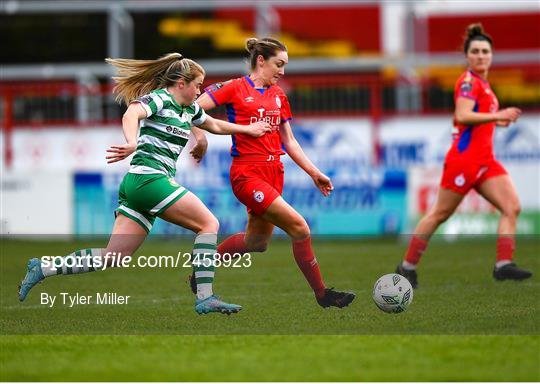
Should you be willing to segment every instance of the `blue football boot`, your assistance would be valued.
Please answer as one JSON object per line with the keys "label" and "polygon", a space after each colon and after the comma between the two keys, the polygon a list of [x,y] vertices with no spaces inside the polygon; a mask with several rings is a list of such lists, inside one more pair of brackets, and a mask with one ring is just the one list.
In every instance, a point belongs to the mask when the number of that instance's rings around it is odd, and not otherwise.
{"label": "blue football boot", "polygon": [[33,258],[28,261],[27,268],[27,272],[19,287],[19,300],[24,301],[27,295],[32,288],[38,283],[44,279],[44,276],[41,269],[41,261],[37,258]]}
{"label": "blue football boot", "polygon": [[226,303],[220,300],[218,296],[213,295],[203,300],[197,299],[195,303],[195,311],[199,314],[206,314],[212,312],[217,312],[229,315],[233,313],[237,313],[243,308],[239,305]]}

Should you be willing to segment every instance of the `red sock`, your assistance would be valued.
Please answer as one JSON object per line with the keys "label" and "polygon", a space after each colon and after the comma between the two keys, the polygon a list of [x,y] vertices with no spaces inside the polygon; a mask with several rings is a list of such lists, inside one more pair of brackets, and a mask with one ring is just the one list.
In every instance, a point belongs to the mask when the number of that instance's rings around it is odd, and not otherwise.
{"label": "red sock", "polygon": [[412,264],[416,265],[419,261],[428,244],[428,241],[423,239],[419,236],[413,235],[409,244],[407,252],[405,256],[405,261]]}
{"label": "red sock", "polygon": [[500,235],[497,240],[497,247],[496,262],[505,261],[512,261],[513,257],[513,253],[515,248],[515,240],[513,236],[506,236]]}
{"label": "red sock", "polygon": [[317,298],[323,297],[325,293],[325,285],[322,278],[319,267],[312,248],[311,241],[311,237],[308,236],[306,239],[300,240],[292,240],[293,253],[295,260],[315,294]]}
{"label": "red sock", "polygon": [[221,259],[223,254],[229,254],[231,259],[236,258],[245,253],[249,251],[244,241],[245,233],[237,233],[227,238],[218,245],[217,250],[218,256],[216,256],[216,259]]}

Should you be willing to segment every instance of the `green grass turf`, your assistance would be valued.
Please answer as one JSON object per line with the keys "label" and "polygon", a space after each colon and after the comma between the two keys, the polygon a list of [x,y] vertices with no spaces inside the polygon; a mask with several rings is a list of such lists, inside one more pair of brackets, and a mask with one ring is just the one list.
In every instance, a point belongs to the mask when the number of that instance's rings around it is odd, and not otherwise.
{"label": "green grass turf", "polygon": [[[495,249],[494,239],[470,239],[450,243],[434,240],[427,251],[419,272],[421,288],[416,290],[410,310],[397,316],[380,312],[371,301],[371,287],[380,275],[393,271],[406,246],[392,239],[316,241],[317,257],[328,285],[355,291],[358,297],[348,309],[324,309],[317,306],[291,255],[289,242],[276,240],[265,254],[253,254],[251,268],[218,269],[215,290],[226,299],[245,306],[240,314],[229,317],[218,315],[197,316],[193,310],[193,298],[184,282],[189,270],[178,268],[111,270],[75,276],[55,276],[34,288],[23,304],[16,299],[16,287],[23,274],[26,261],[31,256],[64,254],[85,247],[86,243],[17,241],[2,239],[0,315],[1,338],[0,379],[5,380],[216,380],[220,381],[363,380],[433,380],[540,381],[540,293],[538,279],[540,271],[540,238],[519,238],[517,257],[519,265],[532,269],[536,276],[525,282],[494,282],[491,275]],[[128,305],[90,305],[45,307],[39,304],[40,292],[94,295],[98,292],[116,292],[131,297]],[[188,242],[150,241],[137,254],[162,255],[190,251]]]}
{"label": "green grass turf", "polygon": [[176,335],[142,336],[98,336],[2,336],[1,380],[25,380],[30,381],[47,380],[74,381],[79,380],[178,381],[403,381],[443,380],[448,381],[534,381],[539,379],[538,364],[539,338],[519,336],[398,336],[378,335],[366,336],[350,335],[282,336],[276,335],[234,336],[180,336]]}

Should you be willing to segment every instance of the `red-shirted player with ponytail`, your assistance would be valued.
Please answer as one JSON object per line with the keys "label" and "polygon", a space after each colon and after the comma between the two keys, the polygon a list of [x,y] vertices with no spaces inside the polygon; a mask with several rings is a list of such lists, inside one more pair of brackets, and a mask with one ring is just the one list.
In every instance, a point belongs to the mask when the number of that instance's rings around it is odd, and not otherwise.
{"label": "red-shirted player with ponytail", "polygon": [[519,109],[512,107],[498,111],[498,101],[487,80],[488,72],[492,59],[492,38],[484,32],[481,24],[472,24],[467,29],[467,33],[464,43],[464,50],[469,67],[458,79],[455,89],[454,141],[446,156],[440,188],[435,205],[416,227],[403,262],[398,265],[396,272],[406,277],[414,287],[418,285],[416,267],[422,254],[426,248],[430,237],[440,225],[450,217],[468,192],[473,188],[500,211],[496,261],[493,275],[496,280],[521,280],[531,277],[532,273],[519,268],[512,262],[515,245],[514,235],[520,208],[519,198],[510,177],[505,169],[496,159],[493,152],[493,136],[496,125],[506,127],[517,120],[521,113]]}
{"label": "red-shirted player with ponytail", "polygon": [[[250,55],[251,74],[247,76],[212,85],[206,91],[196,102],[207,111],[219,105],[225,105],[230,122],[246,125],[256,121],[265,121],[271,125],[273,131],[253,140],[247,135],[233,135],[231,153],[233,159],[230,171],[230,180],[233,191],[238,200],[247,207],[248,221],[245,233],[238,233],[226,239],[217,248],[219,255],[228,254],[265,251],[271,238],[274,226],[278,226],[291,237],[294,257],[298,265],[314,292],[317,302],[324,307],[344,307],[351,303],[355,297],[354,293],[337,291],[325,286],[312,247],[309,227],[304,218],[282,198],[284,168],[279,156],[286,153],[309,175],[324,196],[328,196],[333,189],[331,180],[318,169],[306,156],[293,134],[289,121],[292,117],[287,97],[277,83],[284,74],[284,69],[288,62],[287,49],[280,41],[270,38],[258,39],[252,38],[247,41],[246,47]],[[196,147],[193,154],[195,158],[200,158],[205,150]]]}

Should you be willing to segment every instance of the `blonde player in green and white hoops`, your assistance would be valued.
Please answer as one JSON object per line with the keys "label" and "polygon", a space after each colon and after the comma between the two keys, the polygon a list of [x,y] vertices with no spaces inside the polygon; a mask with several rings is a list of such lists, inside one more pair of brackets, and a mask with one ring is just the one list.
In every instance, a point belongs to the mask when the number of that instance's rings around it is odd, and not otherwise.
{"label": "blonde player in green and white hoops", "polygon": [[[195,103],[204,79],[205,71],[200,65],[178,53],[172,53],[155,60],[105,59],[118,69],[118,77],[112,77],[117,83],[114,90],[118,102],[125,102],[128,107],[122,119],[122,125],[126,143],[108,148],[108,163],[122,160],[135,152],[128,172],[121,183],[119,193],[119,204],[111,237],[106,248],[96,248],[79,250],[52,263],[35,258],[28,262],[26,275],[19,289],[19,300],[23,301],[32,287],[45,278],[54,275],[76,274],[98,270],[104,261],[108,265],[119,265],[117,260],[112,261],[107,255],[116,255],[120,258],[133,254],[144,241],[157,217],[191,230],[197,234],[193,249],[194,264],[197,286],[196,313],[220,312],[228,314],[240,311],[242,306],[223,302],[213,294],[214,263],[219,222],[200,199],[174,180],[177,159],[188,140],[192,126],[196,126],[215,134],[248,134],[258,138],[271,130],[267,123],[255,123],[251,125],[238,125],[215,119],[208,115]],[[203,140],[201,133],[194,130],[197,140]]]}

